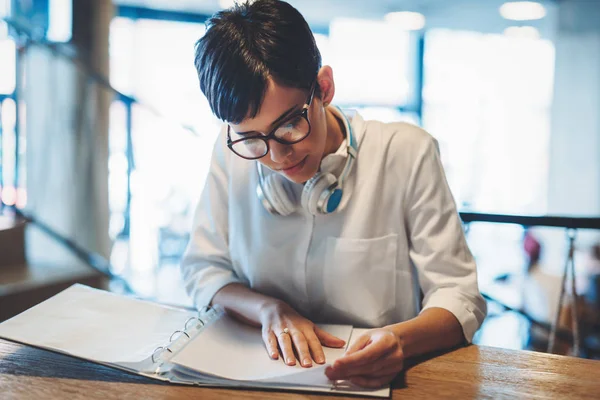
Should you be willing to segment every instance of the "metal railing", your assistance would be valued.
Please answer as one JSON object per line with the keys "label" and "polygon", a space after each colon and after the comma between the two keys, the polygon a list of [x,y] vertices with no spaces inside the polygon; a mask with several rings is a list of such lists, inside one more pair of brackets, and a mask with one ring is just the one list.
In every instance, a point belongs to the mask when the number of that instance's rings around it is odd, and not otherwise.
{"label": "metal railing", "polygon": [[[546,324],[536,320],[522,310],[515,309],[506,305],[502,302],[484,293],[485,298],[500,305],[506,310],[518,313],[524,317],[533,324],[549,330],[550,334],[547,349],[550,354],[554,349],[557,336],[571,339],[573,343],[573,352],[576,356],[580,354],[581,346],[580,330],[577,306],[578,302],[578,295],[575,284],[575,243],[578,230],[583,229],[600,230],[600,218],[594,217],[540,216],[533,216],[461,212],[460,216],[465,226],[465,231],[468,232],[470,223],[479,222],[520,225],[525,228],[534,227],[552,227],[565,229],[568,243],[568,249],[561,279],[561,286],[556,313],[550,326]],[[567,278],[571,284],[570,290],[571,294],[570,298],[572,310],[571,315],[571,322],[573,326],[573,333],[558,330],[558,325],[563,305],[565,304]]]}
{"label": "metal railing", "polygon": [[498,214],[492,214],[469,212],[459,212],[460,216],[465,225],[474,222],[485,222],[520,225],[524,227],[536,226],[564,228],[569,229],[587,229],[600,230],[600,218],[596,217],[578,217],[556,216],[530,216],[520,215]]}

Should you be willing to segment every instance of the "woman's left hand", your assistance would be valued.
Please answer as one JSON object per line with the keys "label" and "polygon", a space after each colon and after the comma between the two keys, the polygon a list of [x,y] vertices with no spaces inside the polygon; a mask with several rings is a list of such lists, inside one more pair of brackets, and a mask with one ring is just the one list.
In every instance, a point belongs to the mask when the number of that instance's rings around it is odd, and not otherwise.
{"label": "woman's left hand", "polygon": [[367,331],[361,336],[349,347],[344,356],[336,360],[331,367],[327,368],[325,372],[328,378],[332,380],[348,380],[357,385],[369,388],[376,388],[388,384],[403,368],[404,357],[402,344],[400,338],[390,330],[385,328],[380,328]]}

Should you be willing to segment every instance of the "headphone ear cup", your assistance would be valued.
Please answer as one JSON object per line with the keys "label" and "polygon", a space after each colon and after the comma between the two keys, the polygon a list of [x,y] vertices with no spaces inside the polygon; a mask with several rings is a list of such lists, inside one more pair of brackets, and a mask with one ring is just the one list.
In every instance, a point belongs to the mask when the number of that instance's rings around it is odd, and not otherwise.
{"label": "headphone ear cup", "polygon": [[276,211],[283,216],[288,216],[297,210],[297,201],[294,193],[289,186],[286,179],[282,176],[278,174],[271,174],[263,181],[266,193]]}
{"label": "headphone ear cup", "polygon": [[324,193],[331,188],[337,186],[337,179],[333,174],[329,173],[324,174],[318,173],[305,184],[302,193],[301,202],[304,209],[305,209],[313,215],[323,214],[327,213],[326,207],[319,207],[319,203]]}
{"label": "headphone ear cup", "polygon": [[310,194],[314,186],[320,179],[322,175],[319,171],[318,173],[308,180],[304,185],[301,196],[301,204],[302,208],[308,211],[312,214],[309,208],[309,202]]}

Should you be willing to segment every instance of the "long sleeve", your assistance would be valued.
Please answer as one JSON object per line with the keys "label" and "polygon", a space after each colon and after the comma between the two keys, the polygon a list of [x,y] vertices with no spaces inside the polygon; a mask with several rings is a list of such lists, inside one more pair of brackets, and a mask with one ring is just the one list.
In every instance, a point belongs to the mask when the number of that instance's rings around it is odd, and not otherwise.
{"label": "long sleeve", "polygon": [[229,283],[240,282],[232,268],[229,252],[228,239],[228,192],[227,149],[225,148],[223,135],[219,135],[213,151],[209,172],[195,215],[189,243],[181,263],[181,270],[187,293],[191,296],[194,301],[195,306],[199,308],[209,304],[216,292]]}
{"label": "long sleeve", "polygon": [[446,309],[460,321],[466,341],[471,342],[474,334],[482,323],[487,313],[486,304],[478,289],[476,265],[466,241],[455,203],[447,183],[439,155],[438,143],[429,135],[424,133],[426,137],[426,144],[417,158],[411,176],[406,194],[406,208],[410,241],[410,257],[416,268],[421,288],[424,294],[422,310],[434,307]]}

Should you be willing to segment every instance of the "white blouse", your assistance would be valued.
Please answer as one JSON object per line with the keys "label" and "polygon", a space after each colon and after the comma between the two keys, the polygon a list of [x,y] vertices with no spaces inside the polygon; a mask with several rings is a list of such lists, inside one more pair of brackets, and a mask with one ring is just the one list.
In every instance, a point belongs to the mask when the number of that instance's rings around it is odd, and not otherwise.
{"label": "white blouse", "polygon": [[[470,341],[486,315],[486,304],[478,290],[476,265],[466,243],[461,223],[441,165],[436,139],[421,129],[406,123],[385,123],[364,120],[357,114],[350,119],[359,147],[358,157],[346,182],[341,206],[334,214],[313,216],[300,207],[296,213],[286,217],[269,215],[256,196],[258,176],[254,162],[242,159],[227,150],[225,129],[218,137],[205,187],[196,212],[191,239],[182,262],[182,273],[187,289],[197,307],[208,305],[216,292],[229,283],[239,282],[261,293],[283,300],[314,322],[341,323],[364,327],[377,327],[408,320],[426,308],[439,307],[450,311],[461,324],[466,339]],[[343,142],[338,151],[325,157],[321,165],[322,170],[339,172],[345,163],[346,148]],[[303,185],[290,183],[299,199]]]}

